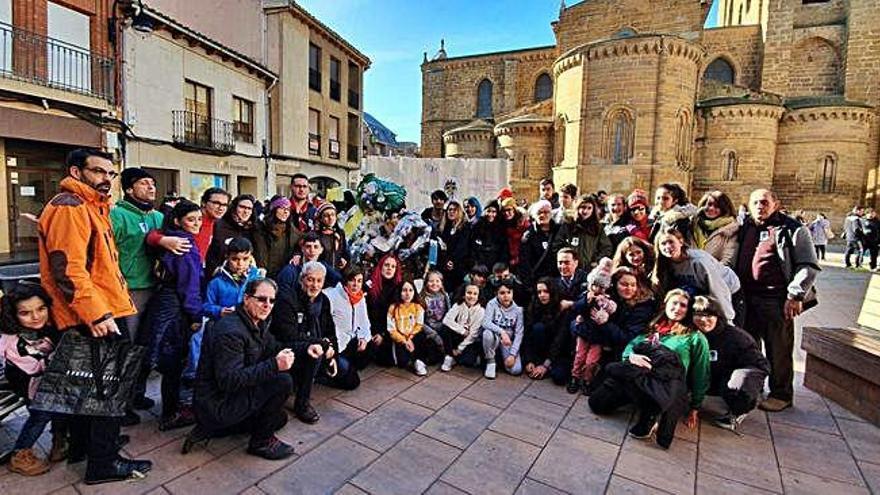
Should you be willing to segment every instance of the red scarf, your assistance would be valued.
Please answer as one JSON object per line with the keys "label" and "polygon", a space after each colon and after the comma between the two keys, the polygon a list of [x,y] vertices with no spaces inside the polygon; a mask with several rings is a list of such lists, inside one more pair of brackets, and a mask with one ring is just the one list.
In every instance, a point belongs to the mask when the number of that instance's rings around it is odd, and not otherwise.
{"label": "red scarf", "polygon": [[355,307],[364,297],[364,292],[363,290],[353,293],[349,291],[348,287],[344,287],[344,289],[349,298],[350,304]]}

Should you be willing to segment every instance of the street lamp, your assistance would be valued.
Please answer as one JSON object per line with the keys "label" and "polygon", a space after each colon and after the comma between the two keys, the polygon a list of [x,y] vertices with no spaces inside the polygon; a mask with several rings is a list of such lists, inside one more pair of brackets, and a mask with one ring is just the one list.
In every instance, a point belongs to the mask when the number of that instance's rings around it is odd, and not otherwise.
{"label": "street lamp", "polygon": [[142,0],[114,0],[111,9],[111,16],[109,19],[109,39],[112,44],[116,44],[118,34],[117,29],[117,25],[120,19],[117,15],[117,7],[121,4],[121,20],[130,19],[132,28],[136,31],[143,34],[148,34],[152,33],[154,26],[152,19],[145,13]]}

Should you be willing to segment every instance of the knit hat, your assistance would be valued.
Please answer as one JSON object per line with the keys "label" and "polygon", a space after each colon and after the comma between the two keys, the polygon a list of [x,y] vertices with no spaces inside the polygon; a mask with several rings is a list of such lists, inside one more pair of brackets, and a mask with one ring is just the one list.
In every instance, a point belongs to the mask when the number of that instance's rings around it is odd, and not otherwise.
{"label": "knit hat", "polygon": [[493,200],[491,201],[485,205],[484,210],[486,210],[490,208],[495,208],[496,212],[501,210],[498,200]]}
{"label": "knit hat", "polygon": [[279,208],[291,208],[291,204],[290,200],[286,197],[282,196],[271,201],[269,208],[271,210],[275,210]]}
{"label": "knit hat", "polygon": [[515,208],[516,206],[516,201],[513,197],[510,197],[506,198],[501,201],[501,205],[502,209],[509,208]]}
{"label": "knit hat", "polygon": [[507,199],[513,197],[513,193],[511,189],[507,188],[503,188],[499,193],[498,195],[498,199],[501,200]]}
{"label": "knit hat", "polygon": [[613,263],[611,259],[607,257],[603,257],[599,261],[596,267],[588,274],[587,278],[588,286],[595,285],[607,290],[611,285],[612,271]]}
{"label": "knit hat", "polygon": [[317,208],[316,214],[316,218],[321,218],[326,210],[331,210],[336,211],[336,207],[330,202],[322,202]]}
{"label": "knit hat", "polygon": [[647,210],[649,207],[649,202],[648,197],[644,190],[638,189],[634,189],[627,199],[627,206],[631,208],[638,205],[644,206]]}
{"label": "knit hat", "polygon": [[146,178],[155,180],[153,176],[143,168],[135,167],[124,169],[121,173],[121,187],[123,191],[133,187],[134,183],[141,179]]}

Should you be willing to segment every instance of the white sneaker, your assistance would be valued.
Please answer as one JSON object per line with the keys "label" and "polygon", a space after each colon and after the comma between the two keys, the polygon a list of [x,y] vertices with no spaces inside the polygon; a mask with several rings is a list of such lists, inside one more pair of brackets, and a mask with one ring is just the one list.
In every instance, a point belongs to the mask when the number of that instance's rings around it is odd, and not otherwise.
{"label": "white sneaker", "polygon": [[484,374],[485,378],[490,379],[495,379],[496,377],[496,363],[492,362],[488,363],[487,362],[486,368]]}
{"label": "white sneaker", "polygon": [[414,364],[415,374],[418,376],[423,376],[427,375],[427,369],[425,363],[420,360],[416,360]]}
{"label": "white sneaker", "polygon": [[452,356],[446,355],[448,356],[445,356],[444,360],[440,368],[440,370],[444,372],[450,372],[455,363],[454,359]]}

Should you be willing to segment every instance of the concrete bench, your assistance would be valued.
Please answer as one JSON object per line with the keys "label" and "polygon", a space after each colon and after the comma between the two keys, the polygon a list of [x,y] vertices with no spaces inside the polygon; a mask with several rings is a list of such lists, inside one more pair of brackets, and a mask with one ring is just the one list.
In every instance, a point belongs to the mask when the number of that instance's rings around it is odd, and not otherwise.
{"label": "concrete bench", "polygon": [[807,354],[804,382],[806,387],[838,403],[850,411],[880,427],[880,275],[872,275],[858,319],[858,326],[846,328],[804,327],[802,345]]}

